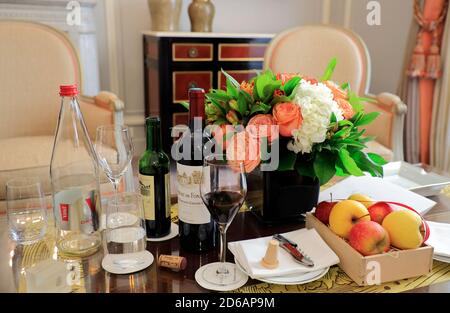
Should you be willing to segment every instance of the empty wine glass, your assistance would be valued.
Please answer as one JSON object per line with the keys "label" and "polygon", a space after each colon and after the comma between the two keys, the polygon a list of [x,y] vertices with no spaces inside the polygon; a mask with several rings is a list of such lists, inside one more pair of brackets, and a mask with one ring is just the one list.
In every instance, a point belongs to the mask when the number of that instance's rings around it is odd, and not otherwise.
{"label": "empty wine glass", "polygon": [[97,129],[95,145],[95,149],[97,154],[99,164],[113,185],[116,196],[117,196],[119,184],[121,179],[131,162],[133,154],[133,146],[129,130],[129,128],[125,126],[115,125],[107,125],[105,126],[99,126]]}
{"label": "empty wine glass", "polygon": [[41,239],[45,234],[47,226],[47,212],[46,203],[40,180],[34,177],[24,177],[10,180],[6,183],[7,213],[10,235],[11,239],[21,244],[29,244],[34,243]]}
{"label": "empty wine glass", "polygon": [[215,154],[205,157],[202,172],[202,178],[200,186],[200,194],[213,219],[217,223],[220,233],[220,249],[219,258],[220,262],[211,263],[206,265],[198,270],[203,274],[199,279],[204,279],[207,283],[219,286],[231,286],[247,280],[247,276],[239,270],[235,264],[226,262],[226,231],[242,205],[245,199],[247,191],[247,185],[243,163],[232,167],[227,163],[225,155],[221,154]]}

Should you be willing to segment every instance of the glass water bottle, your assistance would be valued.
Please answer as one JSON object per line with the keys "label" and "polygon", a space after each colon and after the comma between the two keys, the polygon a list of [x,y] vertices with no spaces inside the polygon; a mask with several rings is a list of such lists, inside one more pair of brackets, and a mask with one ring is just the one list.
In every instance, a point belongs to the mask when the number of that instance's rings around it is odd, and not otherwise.
{"label": "glass water bottle", "polygon": [[57,246],[60,254],[72,256],[85,256],[95,253],[101,244],[101,236],[99,232],[99,219],[101,208],[101,203],[99,189],[97,158],[86,127],[77,99],[78,92],[76,84],[60,86],[61,106],[55,136],[50,168],[50,172],[53,195],[53,205],[57,235]]}

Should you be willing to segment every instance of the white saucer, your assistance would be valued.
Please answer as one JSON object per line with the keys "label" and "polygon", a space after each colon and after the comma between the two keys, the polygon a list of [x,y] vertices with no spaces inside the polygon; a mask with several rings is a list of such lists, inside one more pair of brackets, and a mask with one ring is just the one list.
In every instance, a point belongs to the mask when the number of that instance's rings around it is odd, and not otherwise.
{"label": "white saucer", "polygon": [[145,250],[140,252],[135,253],[119,254],[109,254],[104,257],[102,261],[102,265],[103,269],[110,273],[117,274],[128,274],[140,271],[148,267],[153,263],[154,259],[153,255],[149,251]]}
{"label": "white saucer", "polygon": [[[325,275],[329,271],[329,267],[323,269],[304,273],[294,274],[287,276],[277,276],[262,278],[254,278],[267,283],[281,285],[296,285],[308,283],[319,279]],[[239,269],[248,275],[240,263],[235,258],[235,262]]]}
{"label": "white saucer", "polygon": [[439,261],[446,263],[450,263],[450,258],[448,257],[436,255],[433,255],[433,259]]}
{"label": "white saucer", "polygon": [[148,238],[147,236],[147,241],[155,242],[159,242],[169,240],[178,236],[179,232],[179,228],[177,224],[173,223],[171,223],[171,229],[169,234],[163,237],[157,238]]}
{"label": "white saucer", "polygon": [[[229,291],[234,290],[241,287],[247,283],[248,279],[247,274],[239,269],[239,267],[236,267],[236,275],[240,275],[240,279],[236,283],[229,285],[220,285],[207,282],[204,278],[204,274],[205,270],[207,270],[209,266],[214,266],[215,263],[211,263],[201,267],[196,271],[195,276],[196,282],[202,287],[209,290],[220,291]],[[235,265],[231,263],[227,262],[226,264]]]}

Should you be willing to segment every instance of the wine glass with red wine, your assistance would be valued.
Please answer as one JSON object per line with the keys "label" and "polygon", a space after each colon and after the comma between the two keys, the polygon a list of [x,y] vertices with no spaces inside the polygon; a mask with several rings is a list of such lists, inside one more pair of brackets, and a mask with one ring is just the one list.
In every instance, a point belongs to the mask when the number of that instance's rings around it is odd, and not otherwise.
{"label": "wine glass with red wine", "polygon": [[235,285],[247,280],[247,276],[239,270],[235,264],[226,262],[226,231],[241,207],[245,199],[247,192],[247,185],[243,162],[232,167],[227,162],[225,154],[214,154],[206,157],[205,156],[200,187],[200,194],[203,201],[208,209],[220,232],[220,249],[219,258],[220,262],[211,263],[206,265],[198,270],[202,273],[202,277],[207,283],[223,287]]}

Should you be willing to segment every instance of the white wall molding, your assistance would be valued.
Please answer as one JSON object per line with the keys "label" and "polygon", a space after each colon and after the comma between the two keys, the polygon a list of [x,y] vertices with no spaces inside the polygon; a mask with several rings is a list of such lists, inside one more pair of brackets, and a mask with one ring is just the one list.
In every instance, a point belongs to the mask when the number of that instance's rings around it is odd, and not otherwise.
{"label": "white wall molding", "polygon": [[81,6],[81,25],[68,25],[67,18],[68,11],[66,7],[68,1],[64,0],[0,0],[0,19],[23,20],[36,22],[48,25],[66,33],[70,38],[78,50],[80,59],[82,64],[82,71],[83,93],[92,96],[100,92],[99,69],[96,27],[94,13],[97,0],[85,0],[79,1]]}
{"label": "white wall molding", "polygon": [[322,0],[322,24],[330,24],[331,20],[331,0]]}
{"label": "white wall molding", "polygon": [[345,0],[344,11],[344,21],[343,25],[345,28],[349,28],[351,27],[352,11],[352,0]]}

